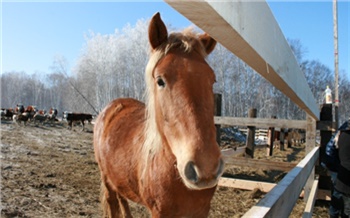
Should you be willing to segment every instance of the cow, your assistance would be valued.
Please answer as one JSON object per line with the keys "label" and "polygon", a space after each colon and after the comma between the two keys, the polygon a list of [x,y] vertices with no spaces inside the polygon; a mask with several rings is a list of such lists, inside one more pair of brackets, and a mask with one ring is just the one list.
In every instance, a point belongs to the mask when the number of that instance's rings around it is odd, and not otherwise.
{"label": "cow", "polygon": [[25,108],[24,108],[23,104],[17,104],[15,108],[15,114],[21,114],[25,112]]}
{"label": "cow", "polygon": [[84,130],[84,124],[85,120],[89,122],[90,123],[93,118],[92,114],[82,113],[73,113],[65,111],[63,114],[63,119],[67,120],[68,124],[68,129],[72,129],[73,122],[81,122],[83,129],[81,130]]}
{"label": "cow", "polygon": [[39,123],[43,124],[43,122],[47,120],[48,116],[47,114],[42,114],[38,112],[33,116],[33,119],[35,125],[38,120],[39,122]]}
{"label": "cow", "polygon": [[25,112],[23,113],[13,115],[13,121],[17,123],[17,124],[21,124],[19,123],[23,122],[25,126],[29,118],[29,113],[27,112]]}
{"label": "cow", "polygon": [[292,145],[291,144],[295,145],[299,145],[305,142],[305,132],[304,130],[296,129],[289,129],[288,134],[288,145]]}
{"label": "cow", "polygon": [[55,120],[55,118],[56,118],[58,114],[58,110],[55,108],[50,108],[48,115],[48,119],[51,120]]}
{"label": "cow", "polygon": [[47,114],[46,113],[46,110],[38,110],[36,113],[43,115]]}
{"label": "cow", "polygon": [[11,108],[6,109],[8,108],[1,108],[0,115],[1,113],[1,119],[12,119],[14,114],[14,110]]}
{"label": "cow", "polygon": [[58,110],[55,108],[50,108],[49,113],[49,115],[56,117],[58,113]]}
{"label": "cow", "polygon": [[5,117],[6,111],[7,110],[3,108],[2,107],[0,111],[1,119],[4,117]]}
{"label": "cow", "polygon": [[50,108],[50,109],[47,115],[47,120],[51,122],[51,124],[55,122],[55,121],[59,121],[57,120],[58,110],[55,108]]}
{"label": "cow", "polygon": [[29,105],[31,106],[27,106],[27,108],[25,108],[24,112],[27,112],[29,117],[29,120],[32,120],[36,112],[38,111],[36,106]]}

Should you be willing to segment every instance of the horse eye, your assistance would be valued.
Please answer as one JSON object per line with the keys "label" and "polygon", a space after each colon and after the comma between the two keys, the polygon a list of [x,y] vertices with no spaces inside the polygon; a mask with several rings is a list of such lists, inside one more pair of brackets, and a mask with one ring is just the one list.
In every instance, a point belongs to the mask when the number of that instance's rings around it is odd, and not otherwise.
{"label": "horse eye", "polygon": [[156,78],[158,86],[161,87],[165,87],[165,83],[163,79],[160,77],[158,77]]}

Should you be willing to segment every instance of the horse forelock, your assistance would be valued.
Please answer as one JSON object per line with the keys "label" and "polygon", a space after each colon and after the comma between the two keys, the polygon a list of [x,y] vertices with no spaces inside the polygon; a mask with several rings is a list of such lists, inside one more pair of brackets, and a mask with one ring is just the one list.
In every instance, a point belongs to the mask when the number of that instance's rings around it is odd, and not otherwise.
{"label": "horse forelock", "polygon": [[186,53],[190,53],[195,50],[205,58],[207,55],[203,46],[198,38],[198,34],[193,31],[193,28],[188,28],[179,33],[172,33],[169,35],[166,43],[164,43],[151,53],[148,64],[147,64],[145,73],[146,89],[146,122],[144,131],[145,139],[143,146],[143,152],[145,156],[146,161],[152,158],[160,149],[162,145],[161,137],[157,127],[156,119],[154,91],[154,80],[153,73],[159,61],[171,51],[176,49],[177,50]]}
{"label": "horse forelock", "polygon": [[188,27],[181,32],[171,33],[168,38],[168,42],[166,47],[165,49],[165,53],[167,53],[171,50],[174,49],[178,49],[183,51],[184,52],[189,53],[193,51],[196,51],[204,57],[208,56],[207,55],[203,46],[198,38],[198,33],[194,32],[193,28],[192,27]]}

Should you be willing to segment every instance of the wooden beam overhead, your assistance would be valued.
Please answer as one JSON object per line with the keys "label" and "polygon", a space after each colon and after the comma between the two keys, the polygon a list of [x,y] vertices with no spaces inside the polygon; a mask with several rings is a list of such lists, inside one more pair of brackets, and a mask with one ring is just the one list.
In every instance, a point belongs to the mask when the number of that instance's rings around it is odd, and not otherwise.
{"label": "wooden beam overhead", "polygon": [[319,119],[319,109],[315,99],[299,66],[292,51],[272,13],[267,3],[263,1],[242,1],[238,0],[228,1],[212,1],[198,0],[194,1],[172,0],[164,0],[171,6],[204,31],[209,34],[221,44],[260,74],[295,103],[308,114],[317,120]]}

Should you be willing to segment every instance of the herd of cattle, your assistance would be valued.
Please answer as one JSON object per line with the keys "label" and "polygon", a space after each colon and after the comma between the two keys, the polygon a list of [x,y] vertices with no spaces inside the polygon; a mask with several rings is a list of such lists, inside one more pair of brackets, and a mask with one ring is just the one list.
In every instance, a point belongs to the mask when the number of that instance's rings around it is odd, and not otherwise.
{"label": "herd of cattle", "polygon": [[[39,123],[43,124],[47,122],[51,123],[58,122],[58,111],[56,108],[52,108],[47,112],[43,110],[40,110],[35,106],[30,105],[25,108],[22,104],[17,104],[15,108],[1,108],[1,119],[5,119],[12,120],[18,124],[23,122],[25,126],[27,122],[32,122],[35,124]],[[73,122],[80,122],[84,130],[84,125],[85,121],[91,122],[93,118],[93,114],[83,113],[75,113],[64,111],[62,121],[68,122],[68,128],[72,129]]]}

